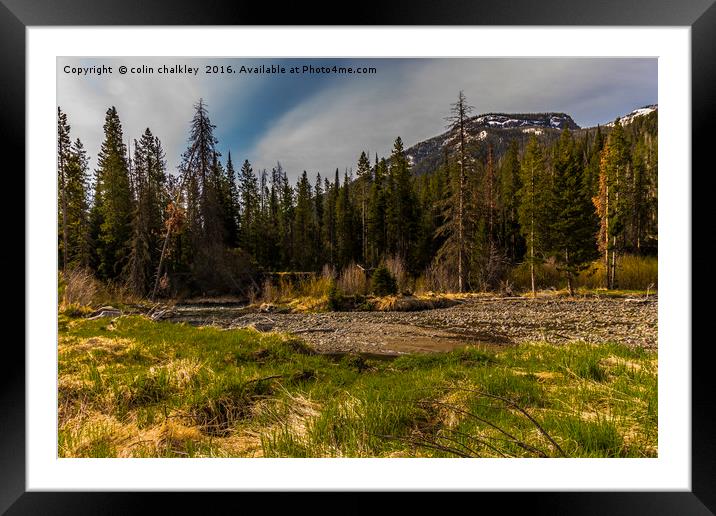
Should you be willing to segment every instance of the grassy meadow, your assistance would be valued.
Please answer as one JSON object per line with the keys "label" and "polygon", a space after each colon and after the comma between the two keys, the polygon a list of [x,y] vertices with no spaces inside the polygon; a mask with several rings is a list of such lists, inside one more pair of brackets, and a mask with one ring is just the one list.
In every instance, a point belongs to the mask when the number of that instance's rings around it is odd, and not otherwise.
{"label": "grassy meadow", "polygon": [[449,353],[406,355],[395,358],[316,354],[300,340],[285,335],[152,321],[140,315],[90,320],[71,311],[59,314],[58,443],[60,457],[653,457],[657,455],[657,353],[613,344],[595,346],[578,342],[560,346],[539,342],[504,348],[465,347]]}

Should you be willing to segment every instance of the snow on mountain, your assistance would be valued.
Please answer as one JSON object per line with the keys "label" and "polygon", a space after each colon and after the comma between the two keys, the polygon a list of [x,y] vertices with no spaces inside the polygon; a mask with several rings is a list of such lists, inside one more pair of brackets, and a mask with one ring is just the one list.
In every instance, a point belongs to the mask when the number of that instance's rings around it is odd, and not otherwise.
{"label": "snow on mountain", "polygon": [[468,125],[482,126],[492,128],[500,128],[504,129],[508,128],[531,127],[549,127],[557,129],[562,129],[566,127],[573,129],[579,128],[569,115],[562,113],[517,114],[491,113],[477,116],[468,121]]}
{"label": "snow on mountain", "polygon": [[[555,112],[522,114],[514,113],[486,113],[469,118],[465,121],[467,154],[471,160],[484,161],[487,155],[488,148],[492,148],[494,159],[499,159],[507,150],[511,142],[518,141],[523,146],[533,134],[542,142],[547,144],[558,139],[562,130],[567,128],[575,132],[588,131],[595,128],[580,128],[568,114]],[[406,150],[407,158],[414,173],[418,175],[435,170],[443,164],[446,155],[455,156],[459,147],[459,131],[449,130],[441,134],[417,143]],[[658,109],[658,105],[648,105],[635,110],[621,118],[621,124],[627,124],[636,118],[650,114]],[[613,127],[613,122],[605,125]]]}
{"label": "snow on mountain", "polygon": [[[549,113],[512,114],[504,113],[487,113],[469,118],[465,121],[466,135],[466,144],[471,147],[470,153],[486,149],[485,143],[492,145],[496,155],[501,154],[506,148],[510,140],[522,136],[527,137],[522,133],[533,133],[541,137],[547,136],[547,132],[558,134],[562,129],[579,130],[580,128],[568,114],[551,112]],[[419,174],[425,171],[434,169],[444,158],[445,150],[453,154],[459,143],[458,130],[450,130],[442,134],[416,144],[406,150],[406,156],[415,173]]]}
{"label": "snow on mountain", "polygon": [[[652,112],[656,111],[658,109],[658,105],[649,105],[636,109],[628,114],[623,116],[619,118],[621,125],[626,125],[632,122],[635,118],[647,115]],[[606,126],[611,127],[614,125],[614,122],[610,122],[606,124]]]}

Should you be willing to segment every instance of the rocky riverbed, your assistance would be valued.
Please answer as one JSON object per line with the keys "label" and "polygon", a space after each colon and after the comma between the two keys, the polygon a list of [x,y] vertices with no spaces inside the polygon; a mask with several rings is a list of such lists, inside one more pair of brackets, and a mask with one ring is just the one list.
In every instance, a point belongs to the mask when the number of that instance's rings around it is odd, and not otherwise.
{"label": "rocky riverbed", "polygon": [[302,338],[318,351],[331,353],[354,352],[377,354],[398,354],[412,352],[446,351],[468,344],[479,344],[496,347],[513,345],[521,342],[539,340],[557,344],[579,339],[590,343],[613,342],[653,349],[657,348],[657,298],[653,296],[648,299],[610,298],[539,298],[535,299],[515,298],[469,299],[453,307],[412,312],[337,312],[315,313],[247,313],[247,309],[233,306],[191,306],[177,307],[168,319],[196,325],[211,324],[229,328],[251,327],[263,332],[273,331],[291,333]]}

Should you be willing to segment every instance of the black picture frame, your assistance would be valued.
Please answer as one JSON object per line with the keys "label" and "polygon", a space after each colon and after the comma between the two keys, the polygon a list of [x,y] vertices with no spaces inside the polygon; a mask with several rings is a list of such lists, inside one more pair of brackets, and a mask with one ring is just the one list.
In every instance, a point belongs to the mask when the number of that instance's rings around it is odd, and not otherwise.
{"label": "black picture frame", "polygon": [[[3,157],[15,156],[14,171],[25,170],[25,92],[26,26],[103,25],[454,25],[691,26],[692,119],[692,168],[706,176],[713,167],[712,151],[716,110],[716,44],[716,5],[713,0],[675,1],[663,0],[546,0],[476,1],[452,0],[438,3],[425,0],[379,5],[364,2],[349,14],[299,2],[280,9],[269,3],[167,1],[55,0],[0,0],[0,143]],[[692,490],[688,492],[591,492],[475,493],[482,503],[491,501],[512,509],[520,507],[534,514],[716,514],[716,426],[711,415],[716,411],[714,374],[708,356],[709,340],[701,340],[692,347]],[[227,499],[235,494],[200,493],[190,499],[187,493],[135,493],[25,492],[25,354],[17,339],[6,338],[0,377],[0,511],[8,514],[107,513],[125,514],[148,509],[150,502],[159,501],[167,511],[173,506],[188,510],[194,506],[207,508],[207,496]],[[712,220],[704,205],[692,196],[692,235]],[[24,259],[25,227],[15,223],[9,230],[7,239],[19,248]],[[15,190],[25,192],[23,175],[6,170],[2,180],[16,180]],[[703,257],[697,257],[692,246],[692,270],[709,266]],[[693,297],[681,301],[692,305],[692,328],[697,327],[693,309],[700,306]],[[3,255],[3,270],[9,271],[10,261]],[[412,498],[422,504],[422,496],[414,493]],[[249,493],[239,493],[244,504]],[[356,502],[351,508],[360,510],[362,503]],[[312,511],[321,506],[309,501]]]}

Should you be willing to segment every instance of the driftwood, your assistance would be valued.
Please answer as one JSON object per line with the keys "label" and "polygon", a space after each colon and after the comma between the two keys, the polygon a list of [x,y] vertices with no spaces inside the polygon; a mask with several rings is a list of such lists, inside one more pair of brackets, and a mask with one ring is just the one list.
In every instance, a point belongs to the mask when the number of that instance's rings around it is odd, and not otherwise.
{"label": "driftwood", "polygon": [[290,333],[313,333],[324,332],[328,333],[329,332],[334,332],[337,330],[334,328],[304,328],[300,329],[294,330]]}
{"label": "driftwood", "polygon": [[92,320],[101,318],[106,317],[119,317],[122,313],[120,310],[110,306],[106,306],[100,308],[91,314],[88,319]]}

